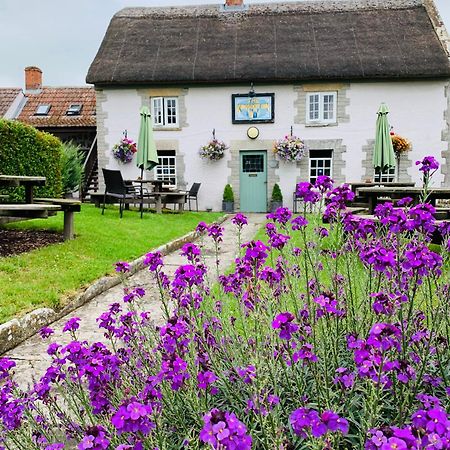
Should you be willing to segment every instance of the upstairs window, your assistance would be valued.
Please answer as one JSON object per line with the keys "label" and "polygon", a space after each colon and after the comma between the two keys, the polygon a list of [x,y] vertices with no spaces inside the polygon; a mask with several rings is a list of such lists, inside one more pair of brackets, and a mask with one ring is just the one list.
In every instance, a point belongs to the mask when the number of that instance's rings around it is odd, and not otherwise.
{"label": "upstairs window", "polygon": [[176,187],[176,152],[173,150],[158,150],[158,166],[155,167],[156,173],[156,179],[162,181],[164,186],[169,187]]}
{"label": "upstairs window", "polygon": [[39,116],[47,116],[51,107],[51,105],[47,104],[42,104],[38,106],[34,114],[34,115]]}
{"label": "upstairs window", "polygon": [[72,115],[70,116],[80,115],[82,109],[82,105],[80,104],[71,104],[66,113],[66,115]]}
{"label": "upstairs window", "polygon": [[155,127],[178,128],[178,101],[177,97],[155,97],[151,99],[153,123]]}
{"label": "upstairs window", "polygon": [[337,92],[319,92],[315,93],[309,93],[307,96],[306,114],[307,124],[325,124],[336,123]]}

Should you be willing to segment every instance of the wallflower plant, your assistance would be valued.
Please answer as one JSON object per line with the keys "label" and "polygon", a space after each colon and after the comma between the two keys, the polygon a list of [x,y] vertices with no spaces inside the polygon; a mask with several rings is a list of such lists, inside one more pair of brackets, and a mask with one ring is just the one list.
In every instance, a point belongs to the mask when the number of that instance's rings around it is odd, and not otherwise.
{"label": "wallflower plant", "polygon": [[[65,345],[52,342],[52,329],[44,328],[40,335],[49,341],[48,353],[52,360],[44,375],[27,389],[20,388],[14,380],[14,361],[0,358],[0,448],[10,450],[112,449],[117,450],[244,449],[450,449],[450,418],[448,412],[450,391],[449,306],[450,291],[448,262],[450,226],[436,224],[434,207],[428,204],[414,205],[406,198],[399,207],[389,203],[376,207],[376,221],[352,215],[345,209],[353,194],[347,185],[334,187],[329,177],[318,177],[316,184],[300,183],[296,189],[304,204],[303,214],[295,216],[285,207],[269,215],[264,237],[243,244],[232,268],[214,284],[204,262],[201,245],[187,244],[180,251],[186,260],[171,278],[166,274],[163,257],[157,252],[146,254],[145,264],[158,287],[164,320],[155,327],[152,315],[139,308],[146,290],[141,286],[126,286],[122,297],[97,319],[106,341],[89,343],[78,337],[79,318],[71,319],[64,327],[73,340]],[[223,235],[222,227],[200,223],[196,231],[204,239],[212,239],[217,250]],[[437,168],[435,159],[426,158],[418,165],[430,178]],[[437,226],[444,238],[439,253],[429,244]],[[232,220],[239,233],[248,222],[242,213]],[[119,275],[127,271],[129,266],[124,261],[115,265]],[[313,203],[315,214],[305,214]]]}

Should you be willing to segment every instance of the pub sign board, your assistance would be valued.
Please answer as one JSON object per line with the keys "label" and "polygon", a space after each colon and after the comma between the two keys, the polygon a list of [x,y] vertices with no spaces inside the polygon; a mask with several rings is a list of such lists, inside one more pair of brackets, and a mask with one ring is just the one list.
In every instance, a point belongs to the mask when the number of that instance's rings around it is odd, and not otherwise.
{"label": "pub sign board", "polygon": [[232,124],[247,123],[274,123],[274,93],[265,93],[263,94],[232,94]]}

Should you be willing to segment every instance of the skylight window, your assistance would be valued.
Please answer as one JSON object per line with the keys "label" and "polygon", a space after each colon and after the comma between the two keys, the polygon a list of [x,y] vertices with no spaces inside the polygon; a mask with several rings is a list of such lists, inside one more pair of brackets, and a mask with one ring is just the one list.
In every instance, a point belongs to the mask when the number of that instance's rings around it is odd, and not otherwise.
{"label": "skylight window", "polygon": [[68,115],[80,115],[81,109],[82,109],[82,105],[80,104],[71,104],[66,113]]}
{"label": "skylight window", "polygon": [[51,106],[52,105],[47,104],[42,104],[38,106],[35,112],[35,115],[42,116],[47,116]]}

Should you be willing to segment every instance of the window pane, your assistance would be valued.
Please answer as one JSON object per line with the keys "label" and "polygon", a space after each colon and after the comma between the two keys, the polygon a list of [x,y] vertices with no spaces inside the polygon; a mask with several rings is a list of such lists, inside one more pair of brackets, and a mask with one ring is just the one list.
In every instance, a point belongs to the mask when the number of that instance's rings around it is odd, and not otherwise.
{"label": "window pane", "polygon": [[320,100],[319,94],[311,94],[309,97],[309,120],[318,120],[319,118],[319,98]]}
{"label": "window pane", "polygon": [[152,100],[153,114],[153,121],[154,125],[163,125],[163,115],[162,102],[162,98],[153,98]]}
{"label": "window pane", "polygon": [[333,120],[334,118],[334,95],[332,94],[327,94],[323,96],[323,107],[324,115],[323,119],[326,120]]}
{"label": "window pane", "polygon": [[243,167],[243,171],[244,173],[255,172],[264,172],[264,156],[262,155],[243,155],[242,160]]}
{"label": "window pane", "polygon": [[165,99],[166,105],[166,109],[167,125],[175,125],[177,122],[176,103],[176,99],[174,98],[167,98],[169,99]]}

